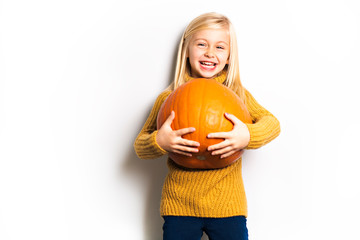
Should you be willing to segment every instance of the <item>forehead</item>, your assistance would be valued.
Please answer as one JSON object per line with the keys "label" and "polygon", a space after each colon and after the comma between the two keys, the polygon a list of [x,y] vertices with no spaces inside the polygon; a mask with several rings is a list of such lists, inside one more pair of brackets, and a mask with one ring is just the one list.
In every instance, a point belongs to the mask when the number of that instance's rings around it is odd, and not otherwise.
{"label": "forehead", "polygon": [[230,39],[229,32],[227,29],[206,29],[198,31],[194,34],[192,39],[195,40],[202,39],[210,41],[223,41],[227,43],[229,43]]}

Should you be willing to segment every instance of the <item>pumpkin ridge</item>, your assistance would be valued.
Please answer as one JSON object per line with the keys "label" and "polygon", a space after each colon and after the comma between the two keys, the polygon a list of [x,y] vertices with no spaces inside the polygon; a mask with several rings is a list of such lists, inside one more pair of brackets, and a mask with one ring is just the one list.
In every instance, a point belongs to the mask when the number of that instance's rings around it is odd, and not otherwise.
{"label": "pumpkin ridge", "polygon": [[[188,104],[189,106],[189,91],[184,91],[185,95],[183,101],[187,100],[187,103],[183,105],[183,107],[184,111],[183,111],[186,117],[182,117],[182,119],[186,119],[184,121],[184,126],[187,127],[192,127],[194,126],[190,126],[189,115]],[[188,136],[192,133],[189,133],[184,136]]]}
{"label": "pumpkin ridge", "polygon": [[[199,108],[199,118],[200,120],[198,124],[199,124],[199,132],[201,127],[200,125],[205,122],[204,121],[204,103],[203,99],[200,99],[200,104],[201,104]],[[205,81],[201,81],[202,85],[201,86],[201,92],[200,96],[202,96],[204,97],[205,88]],[[203,129],[202,128],[202,132],[200,132],[198,136],[199,136],[199,140],[201,141],[205,134],[205,139],[206,137],[206,136]],[[205,155],[207,150],[206,148],[204,149],[205,153],[204,153]],[[204,148],[204,146],[200,147],[203,148]]]}
{"label": "pumpkin ridge", "polygon": [[180,91],[175,91],[173,97],[174,100],[171,102],[173,102],[172,107],[169,111],[174,110],[175,114],[176,112],[175,117],[173,121],[173,130],[177,130],[179,129],[179,125],[177,119],[179,118],[178,113],[179,115],[178,108],[178,102],[179,100],[177,96],[178,95]]}
{"label": "pumpkin ridge", "polygon": [[[220,119],[219,124],[220,122],[219,126],[222,126],[227,123],[224,122],[224,117],[223,113],[220,117]],[[217,93],[220,95],[221,93],[221,97],[224,97],[224,92],[223,88],[221,88],[221,92]],[[224,107],[222,107],[221,110],[222,113],[224,111]],[[223,138],[222,140],[224,140]]]}

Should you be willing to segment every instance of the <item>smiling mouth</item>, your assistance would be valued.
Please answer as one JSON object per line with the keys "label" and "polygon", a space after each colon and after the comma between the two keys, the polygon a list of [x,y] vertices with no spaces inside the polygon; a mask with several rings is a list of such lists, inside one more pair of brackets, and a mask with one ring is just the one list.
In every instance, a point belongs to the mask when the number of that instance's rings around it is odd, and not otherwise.
{"label": "smiling mouth", "polygon": [[217,64],[212,62],[200,61],[200,64],[204,66],[211,67],[213,67],[217,65]]}

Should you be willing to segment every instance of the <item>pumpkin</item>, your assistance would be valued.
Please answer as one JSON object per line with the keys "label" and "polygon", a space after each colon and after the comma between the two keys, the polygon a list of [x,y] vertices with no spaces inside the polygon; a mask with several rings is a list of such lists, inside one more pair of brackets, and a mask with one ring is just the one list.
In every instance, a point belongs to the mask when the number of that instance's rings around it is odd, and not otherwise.
{"label": "pumpkin", "polygon": [[252,123],[251,117],[243,101],[229,88],[213,79],[197,78],[189,81],[183,84],[176,89],[169,95],[160,108],[157,118],[157,129],[159,129],[173,111],[175,112],[175,117],[171,125],[172,129],[176,130],[189,127],[195,127],[196,131],[181,136],[187,139],[196,141],[200,143],[199,150],[197,153],[192,153],[192,157],[170,152],[169,156],[174,162],[183,167],[195,169],[214,169],[226,167],[241,157],[243,151],[239,151],[226,158],[220,158],[220,155],[211,155],[211,152],[207,150],[208,146],[219,143],[225,139],[207,138],[207,134],[214,132],[225,132],[233,130],[233,123],[225,117],[224,113],[229,113],[234,115],[244,123]]}

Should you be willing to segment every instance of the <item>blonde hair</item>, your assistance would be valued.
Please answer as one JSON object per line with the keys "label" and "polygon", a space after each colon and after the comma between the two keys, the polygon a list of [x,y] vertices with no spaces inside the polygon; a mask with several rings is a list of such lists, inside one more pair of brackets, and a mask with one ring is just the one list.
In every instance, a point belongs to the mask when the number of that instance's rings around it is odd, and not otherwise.
{"label": "blonde hair", "polygon": [[187,52],[190,40],[193,35],[197,32],[206,29],[226,29],[229,31],[230,41],[230,50],[229,63],[223,68],[227,70],[227,76],[224,85],[230,88],[239,95],[242,100],[245,101],[245,96],[244,89],[241,83],[240,78],[239,68],[238,51],[237,41],[234,28],[232,24],[229,19],[225,16],[217,13],[212,12],[203,14],[197,17],[191,21],[185,30],[180,41],[178,51],[177,60],[174,79],[173,83],[167,89],[174,90],[185,82],[185,72],[190,73],[190,65],[187,59]]}

